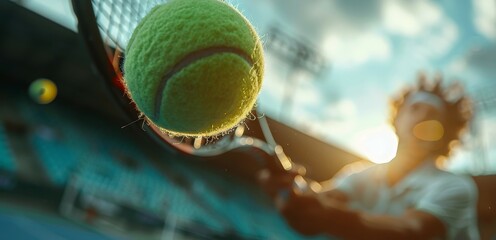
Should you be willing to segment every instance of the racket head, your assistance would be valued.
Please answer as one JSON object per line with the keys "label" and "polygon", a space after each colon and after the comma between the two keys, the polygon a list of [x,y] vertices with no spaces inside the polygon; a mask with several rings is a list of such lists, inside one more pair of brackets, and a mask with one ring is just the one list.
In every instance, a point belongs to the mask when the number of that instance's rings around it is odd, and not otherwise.
{"label": "racket head", "polygon": [[[119,105],[127,114],[131,122],[136,122],[135,118],[146,120],[138,110],[126,92],[123,82],[124,76],[122,68],[125,56],[125,49],[134,29],[142,18],[156,5],[165,3],[167,1],[153,0],[72,0],[73,8],[78,20],[78,29],[88,49],[98,71],[102,76],[107,86]],[[296,166],[275,141],[265,118],[255,117],[260,128],[265,141],[253,137],[245,136],[245,125],[241,124],[233,131],[225,135],[214,138],[185,138],[172,136],[162,131],[152,123],[142,124],[131,124],[131,126],[142,128],[142,132],[148,135],[166,147],[185,154],[203,157],[215,157],[236,149],[249,148],[254,156],[256,152],[261,153],[258,162],[266,168],[282,172],[293,171]],[[294,181],[292,188],[301,192],[307,191],[309,184],[302,177],[300,181]],[[277,195],[281,203],[288,200],[288,189],[282,189]],[[306,171],[302,166],[300,170]],[[253,116],[256,116],[256,111],[254,111]]]}
{"label": "racket head", "polygon": [[189,137],[177,137],[167,134],[151,123],[140,113],[126,92],[124,83],[123,64],[125,57],[125,50],[134,29],[152,8],[167,1],[161,0],[72,0],[73,9],[78,21],[78,30],[88,49],[97,69],[120,108],[124,110],[130,122],[129,126],[142,128],[142,132],[148,135],[168,148],[190,155],[201,156],[218,156],[236,147],[232,142],[233,138],[242,136],[244,132],[244,124],[222,136],[193,138]]}

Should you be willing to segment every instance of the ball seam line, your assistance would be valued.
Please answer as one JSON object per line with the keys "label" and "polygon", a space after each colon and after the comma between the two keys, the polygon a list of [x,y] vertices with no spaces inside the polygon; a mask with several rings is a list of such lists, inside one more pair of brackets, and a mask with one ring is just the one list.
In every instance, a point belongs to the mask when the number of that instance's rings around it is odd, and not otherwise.
{"label": "ball seam line", "polygon": [[173,77],[177,73],[194,62],[211,56],[215,54],[224,53],[231,53],[236,55],[240,57],[248,63],[253,68],[254,63],[251,57],[242,50],[237,48],[224,46],[216,46],[202,49],[192,52],[184,57],[173,66],[164,76],[157,87],[157,91],[155,95],[155,102],[154,117],[156,120],[159,116],[161,105],[164,90],[169,79]]}

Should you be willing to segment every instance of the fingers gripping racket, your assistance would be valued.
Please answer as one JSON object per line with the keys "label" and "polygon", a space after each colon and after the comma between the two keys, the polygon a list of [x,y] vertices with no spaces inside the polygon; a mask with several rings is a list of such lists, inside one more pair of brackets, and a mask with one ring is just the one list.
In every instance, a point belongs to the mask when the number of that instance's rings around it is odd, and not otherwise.
{"label": "fingers gripping racket", "polygon": [[[126,47],[134,29],[142,18],[156,5],[165,3],[165,1],[155,0],[72,0],[73,9],[78,19],[78,30],[89,50],[91,56],[98,71],[102,76],[106,84],[118,103],[132,121],[136,119],[146,121],[139,118],[140,114],[132,104],[132,100],[125,93],[123,82],[122,64],[124,60]],[[186,154],[203,157],[219,156],[230,151],[242,148],[253,148],[264,154],[264,159],[269,160],[265,164],[282,171],[290,171],[296,166],[285,154],[281,146],[276,143],[271,133],[266,118],[256,118],[262,130],[265,141],[244,135],[244,126],[240,125],[236,130],[215,140],[203,138],[186,139],[176,138],[163,132],[153,124],[142,124],[142,129],[153,138],[167,147]],[[294,185],[299,191],[306,191],[308,183],[300,178],[296,178]],[[287,193],[281,193],[281,197],[288,194]]]}

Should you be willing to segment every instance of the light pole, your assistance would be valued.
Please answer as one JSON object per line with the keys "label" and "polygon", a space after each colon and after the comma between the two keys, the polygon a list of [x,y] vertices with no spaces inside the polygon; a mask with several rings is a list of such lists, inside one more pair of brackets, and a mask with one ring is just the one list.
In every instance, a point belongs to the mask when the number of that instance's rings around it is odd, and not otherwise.
{"label": "light pole", "polygon": [[291,110],[293,103],[293,99],[292,97],[296,89],[296,85],[299,78],[300,73],[307,72],[314,76],[318,75],[328,67],[326,59],[314,48],[308,43],[283,32],[275,27],[271,27],[268,32],[268,38],[266,44],[267,50],[277,57],[288,63],[290,67],[286,75],[287,82],[284,88],[283,100],[280,112],[280,119],[291,116]]}

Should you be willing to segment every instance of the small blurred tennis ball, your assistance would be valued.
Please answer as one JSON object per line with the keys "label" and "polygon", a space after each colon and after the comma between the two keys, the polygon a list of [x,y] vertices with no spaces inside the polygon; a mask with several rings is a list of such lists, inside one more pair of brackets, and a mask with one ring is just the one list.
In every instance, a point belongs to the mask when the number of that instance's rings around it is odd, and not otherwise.
{"label": "small blurred tennis ball", "polygon": [[50,81],[52,80],[41,78],[43,79],[38,79],[34,81],[30,84],[29,90],[29,94],[34,101],[40,104],[46,104],[50,103],[56,98],[57,94],[57,87],[54,82]]}
{"label": "small blurred tennis ball", "polygon": [[235,9],[223,1],[215,0],[173,0],[167,3],[157,6],[142,20],[134,31],[127,47],[124,66],[125,82],[128,93],[138,108],[150,122],[169,134],[185,136],[211,136],[230,130],[244,120],[252,109],[262,85],[263,69],[263,51],[261,41],[250,23]]}

